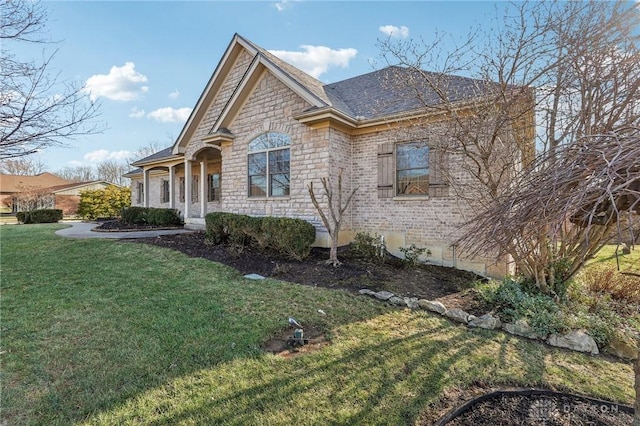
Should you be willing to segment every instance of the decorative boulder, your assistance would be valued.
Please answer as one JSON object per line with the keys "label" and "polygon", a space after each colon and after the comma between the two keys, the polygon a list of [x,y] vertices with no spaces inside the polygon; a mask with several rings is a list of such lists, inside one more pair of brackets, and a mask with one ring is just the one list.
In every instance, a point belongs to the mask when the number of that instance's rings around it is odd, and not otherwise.
{"label": "decorative boulder", "polygon": [[488,313],[486,314],[469,320],[468,325],[471,327],[475,327],[487,329],[498,329],[502,326],[499,318],[495,317]]}
{"label": "decorative boulder", "polygon": [[381,291],[374,294],[374,295],[377,299],[385,301],[390,299],[390,298],[394,296],[394,294],[390,292],[386,291]]}
{"label": "decorative boulder", "polygon": [[403,301],[406,306],[411,309],[418,309],[419,307],[418,300],[417,298],[409,297],[404,297]]}
{"label": "decorative boulder", "polygon": [[621,336],[616,334],[611,339],[606,349],[607,352],[620,358],[628,359],[633,360],[637,359],[639,355],[639,350],[637,343],[634,342],[632,338],[625,338],[625,336]]}
{"label": "decorative boulder", "polygon": [[457,308],[447,310],[444,314],[444,315],[451,319],[455,321],[461,322],[466,324],[468,321],[470,315],[466,312],[462,310]]}
{"label": "decorative boulder", "polygon": [[395,305],[400,306],[405,306],[404,299],[396,296],[391,296],[387,301],[392,304]]}
{"label": "decorative boulder", "polygon": [[374,296],[375,298],[376,293],[375,291],[368,289],[364,288],[366,289],[363,289],[359,290],[359,294],[363,295]]}
{"label": "decorative boulder", "polygon": [[600,354],[597,345],[591,336],[587,334],[582,330],[576,330],[564,335],[553,334],[547,339],[547,343],[552,346],[561,347],[570,349],[582,352],[586,352],[595,355]]}
{"label": "decorative boulder", "polygon": [[424,299],[420,299],[422,300],[418,300],[418,305],[423,309],[438,313],[439,314],[443,314],[445,313],[447,309],[446,308],[441,302],[437,301],[431,301]]}
{"label": "decorative boulder", "polygon": [[503,325],[503,330],[511,334],[533,339],[545,340],[546,336],[542,336],[535,332],[533,330],[529,324],[524,320],[520,319],[513,323],[508,323]]}

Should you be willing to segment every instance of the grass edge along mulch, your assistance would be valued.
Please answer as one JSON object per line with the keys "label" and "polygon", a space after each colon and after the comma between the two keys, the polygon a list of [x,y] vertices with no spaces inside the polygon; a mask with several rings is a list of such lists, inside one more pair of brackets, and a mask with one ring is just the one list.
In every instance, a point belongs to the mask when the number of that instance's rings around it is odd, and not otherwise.
{"label": "grass edge along mulch", "polygon": [[[328,424],[417,424],[449,393],[477,386],[544,386],[630,404],[633,398],[632,375],[629,364],[550,348],[500,333],[468,329],[424,312],[392,309],[372,300],[339,291],[313,288],[272,280],[250,282],[231,269],[209,261],[189,258],[172,250],[105,240],[71,240],[53,235],[59,225],[0,227],[2,285],[2,401],[1,420],[9,424]],[[263,352],[260,344],[285,329],[288,315],[323,329],[332,343],[302,357],[284,358]]]}

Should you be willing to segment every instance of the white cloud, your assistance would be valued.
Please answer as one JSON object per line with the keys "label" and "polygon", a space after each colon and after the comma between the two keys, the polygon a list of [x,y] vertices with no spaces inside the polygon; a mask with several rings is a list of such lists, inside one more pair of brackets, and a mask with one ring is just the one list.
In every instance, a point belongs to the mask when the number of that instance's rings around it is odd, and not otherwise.
{"label": "white cloud", "polygon": [[148,87],[141,84],[147,83],[147,77],[135,70],[135,64],[127,61],[123,67],[112,66],[108,75],[93,75],[86,81],[84,90],[90,93],[90,98],[94,101],[100,97],[105,97],[108,99],[118,101],[131,101],[137,99],[142,94],[148,92]]}
{"label": "white cloud", "polygon": [[131,109],[131,111],[129,117],[137,119],[143,118],[145,115],[145,113],[144,109],[141,109],[136,106]]}
{"label": "white cloud", "polygon": [[171,99],[177,99],[180,95],[180,94],[179,90],[176,89],[175,91],[170,93],[168,96]]}
{"label": "white cloud", "polygon": [[281,12],[288,9],[292,7],[292,3],[297,0],[282,0],[279,2],[277,2],[273,4],[274,7],[280,12]]}
{"label": "white cloud", "polygon": [[349,61],[357,55],[357,50],[353,48],[347,48],[335,50],[324,46],[319,46],[303,45],[299,47],[305,51],[301,52],[276,50],[270,50],[271,53],[308,73],[316,78],[327,71],[330,66],[338,66],[345,69],[349,64]]}
{"label": "white cloud", "polygon": [[169,107],[164,107],[151,112],[146,116],[160,122],[185,122],[188,118],[192,110],[193,109],[187,107],[183,108],[176,109]]}
{"label": "white cloud", "polygon": [[396,38],[405,38],[409,37],[409,28],[405,26],[398,27],[393,25],[385,25],[378,28],[384,34],[389,37]]}
{"label": "white cloud", "polygon": [[108,160],[124,160],[130,157],[132,154],[131,152],[126,150],[114,151],[109,151],[105,149],[101,149],[95,151],[89,152],[83,155],[84,160],[90,163],[99,163]]}

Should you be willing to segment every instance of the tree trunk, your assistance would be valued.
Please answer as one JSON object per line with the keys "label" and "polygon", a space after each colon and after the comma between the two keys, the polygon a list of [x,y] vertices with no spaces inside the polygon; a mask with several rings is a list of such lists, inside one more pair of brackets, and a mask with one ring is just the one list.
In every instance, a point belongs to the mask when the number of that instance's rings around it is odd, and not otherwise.
{"label": "tree trunk", "polygon": [[640,426],[640,353],[638,357],[634,363],[635,385],[635,398],[634,413],[635,411],[634,417],[633,426]]}

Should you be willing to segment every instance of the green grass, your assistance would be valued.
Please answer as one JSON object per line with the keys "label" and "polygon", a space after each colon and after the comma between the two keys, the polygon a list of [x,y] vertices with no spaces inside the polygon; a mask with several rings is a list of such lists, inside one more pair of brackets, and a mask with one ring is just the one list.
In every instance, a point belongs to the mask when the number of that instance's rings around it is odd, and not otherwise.
{"label": "green grass", "polygon": [[[621,255],[621,248],[619,248],[618,260],[620,267],[620,271],[640,273],[640,247],[632,247],[629,255]],[[591,265],[613,264],[617,266],[616,261],[616,245],[606,245],[598,252],[595,258],[587,262],[587,267]]]}
{"label": "green grass", "polygon": [[[61,224],[0,227],[1,280],[1,420],[11,425],[116,424],[193,425],[204,424],[259,425],[292,424],[415,424],[434,406],[443,393],[477,384],[552,387],[628,403],[633,400],[632,375],[630,365],[550,348],[500,333],[467,329],[421,311],[395,310],[373,300],[339,291],[308,287],[272,280],[250,282],[228,267],[153,246],[105,240],[71,240],[52,234]],[[286,358],[263,353],[260,344],[285,329],[288,315],[326,330],[333,343],[305,356]]]}

